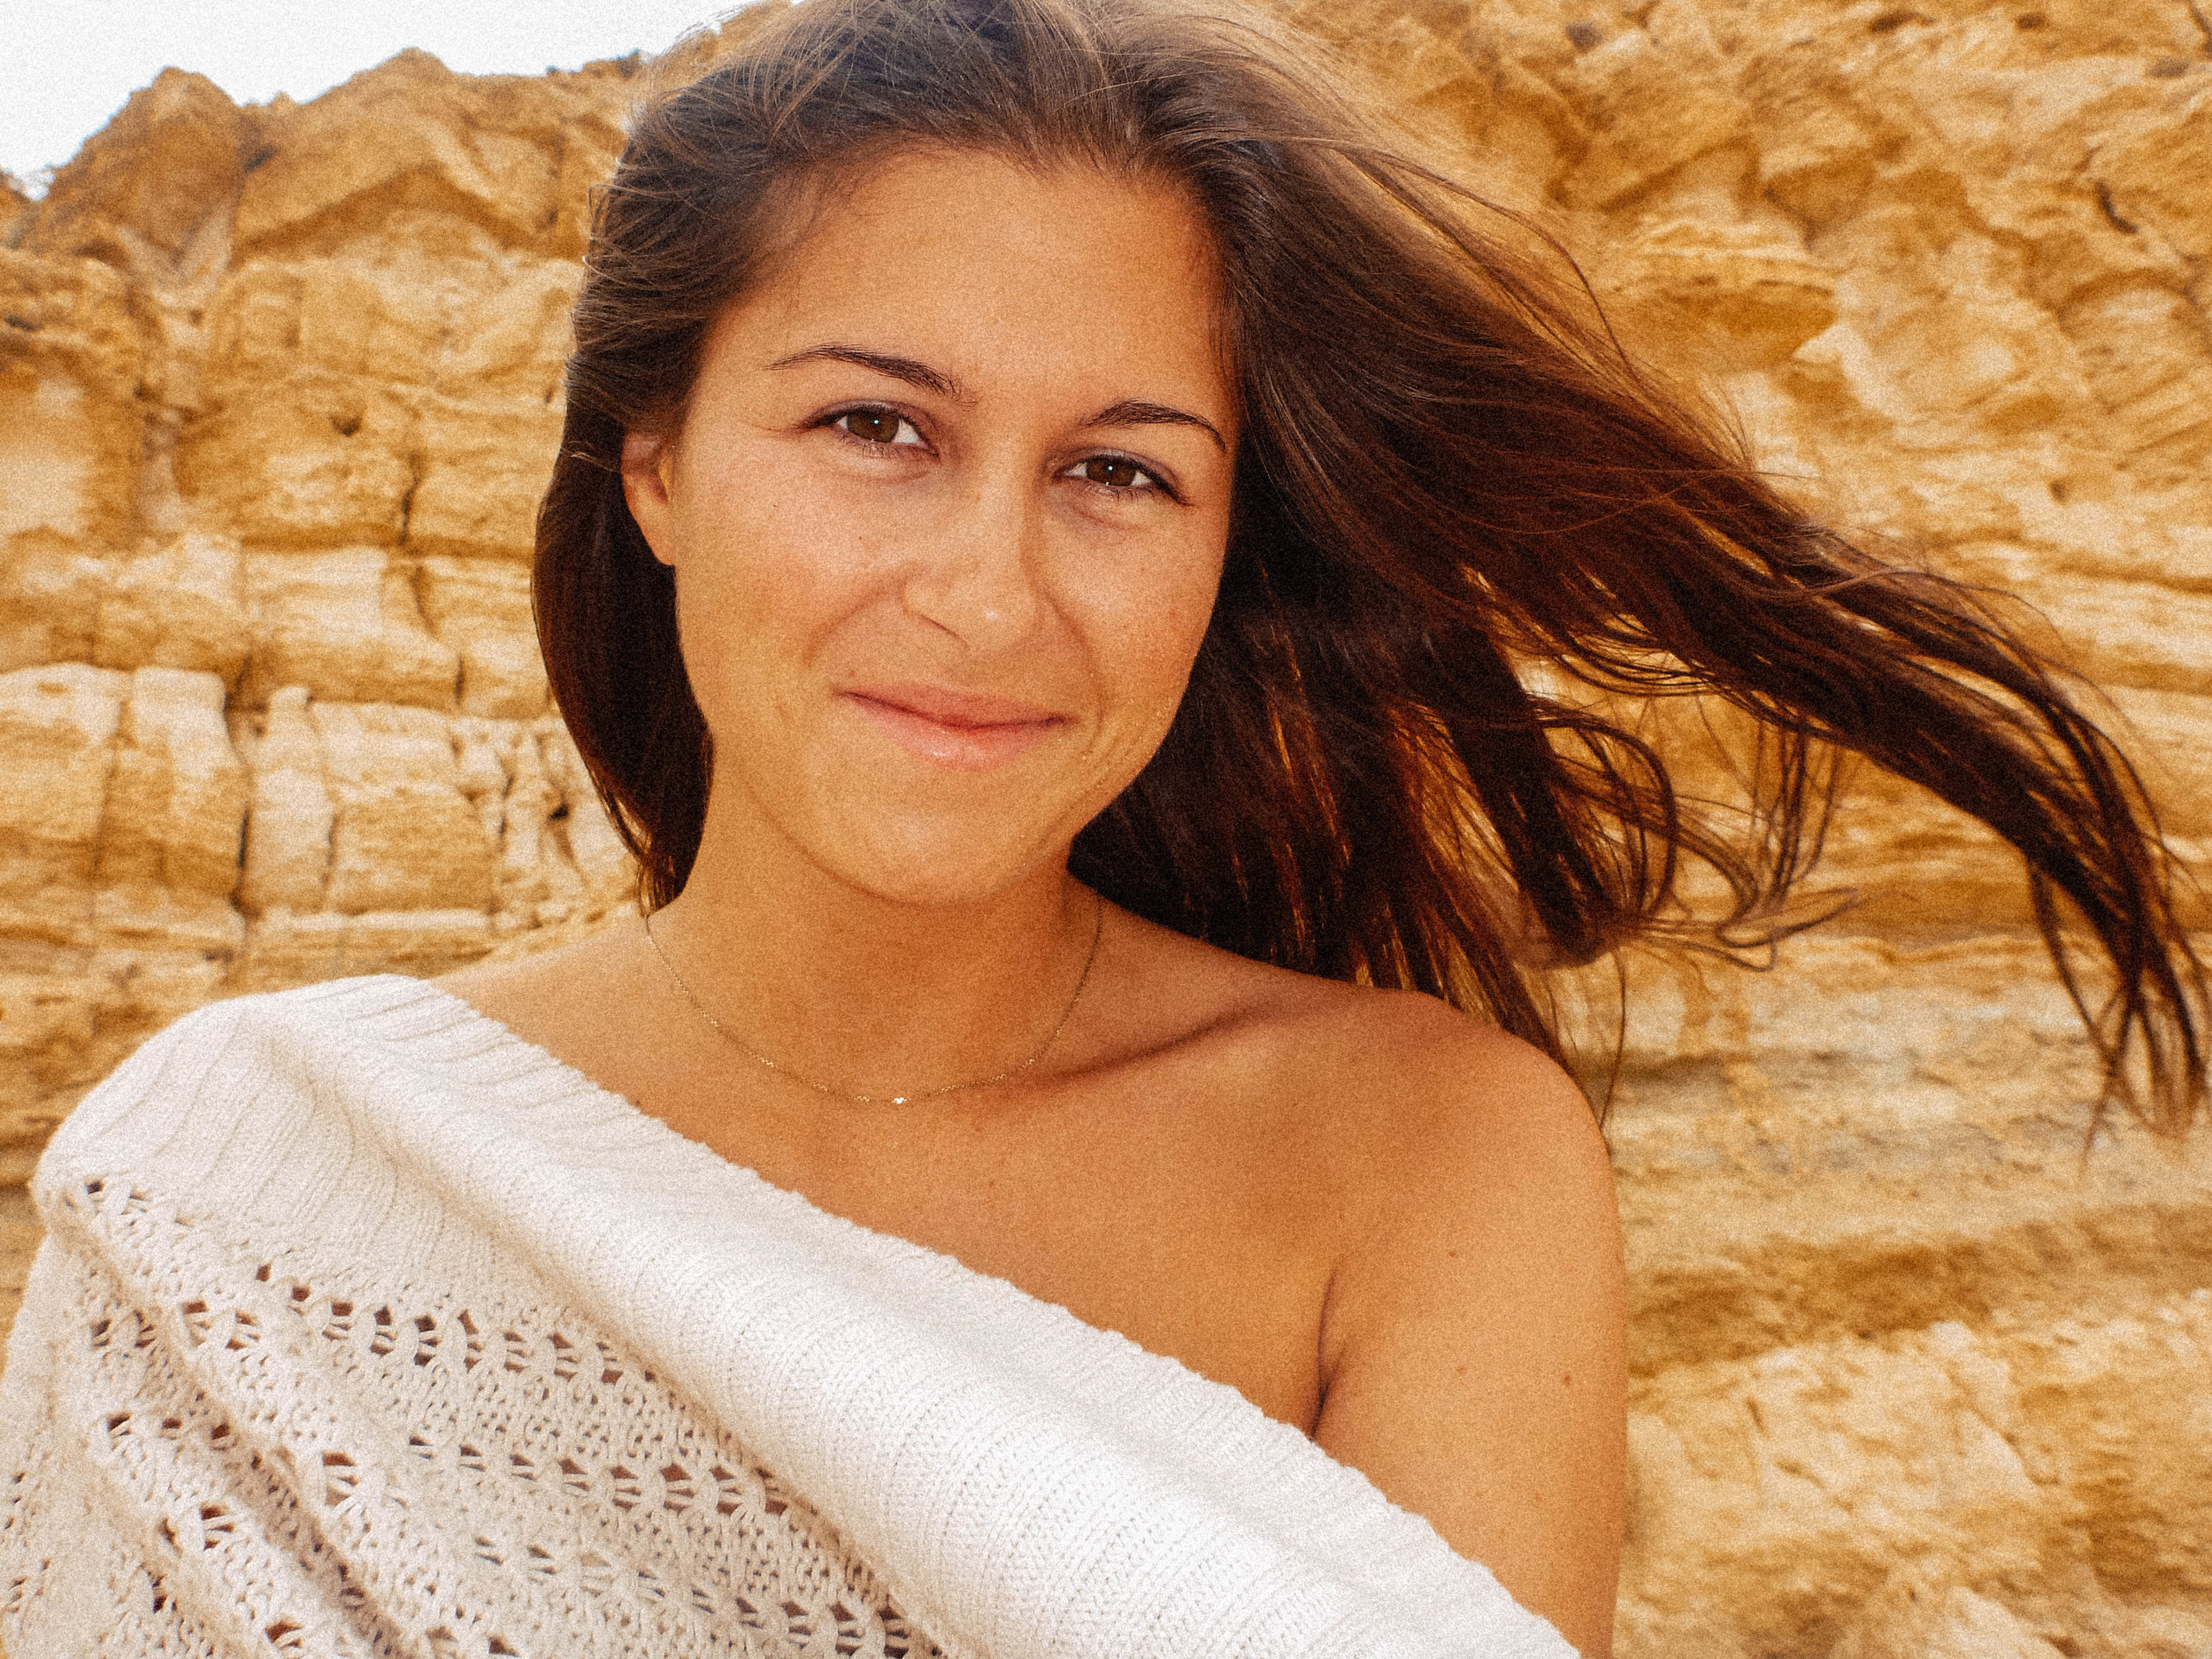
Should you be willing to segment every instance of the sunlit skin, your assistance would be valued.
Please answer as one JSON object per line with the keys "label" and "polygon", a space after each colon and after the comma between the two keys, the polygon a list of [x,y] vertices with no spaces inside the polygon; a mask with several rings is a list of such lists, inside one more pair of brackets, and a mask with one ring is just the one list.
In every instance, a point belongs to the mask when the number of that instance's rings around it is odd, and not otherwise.
{"label": "sunlit skin", "polygon": [[[1210,306],[1149,305],[1150,280],[1103,284],[1098,275],[1155,243],[1155,226],[1125,192],[1080,236],[1025,249],[1018,224],[990,223],[968,238],[911,238],[872,187],[827,215],[786,273],[740,304],[716,329],[683,433],[669,444],[641,435],[630,443],[631,507],[656,554],[676,569],[687,668],[718,748],[706,846],[716,860],[777,841],[840,882],[918,905],[996,904],[1010,888],[1057,894],[1066,844],[1143,766],[1171,720],[1213,603],[1225,537],[1235,419]],[[907,704],[975,698],[997,700],[964,716],[991,724],[962,740]],[[1196,293],[1210,285],[1204,242],[1188,234],[1171,254]],[[978,284],[976,273],[1019,268],[1019,283]],[[956,325],[944,301],[966,298]]]}
{"label": "sunlit skin", "polygon": [[850,1093],[910,1094],[1020,1067],[1005,1081],[883,1107],[841,1102],[748,1060],[683,1002],[634,924],[560,951],[452,977],[451,989],[679,1131],[834,1213],[942,1251],[1223,1382],[1367,1475],[1591,1654],[1609,1653],[1623,1509],[1622,1271],[1606,1153],[1573,1086],[1532,1050],[1427,998],[1311,979],[1235,957],[1104,907],[1093,970],[1066,1025],[1035,1064],[1022,1066],[1068,1008],[1102,912],[1064,868],[1072,836],[1139,772],[1172,719],[1209,618],[1226,541],[1239,419],[1211,244],[1180,194],[1075,165],[1040,173],[986,155],[920,151],[885,159],[795,219],[784,253],[714,326],[680,430],[632,433],[624,455],[627,502],[656,556],[674,569],[687,668],[715,740],[716,765],[699,862],[653,931],[717,1020],[785,1068]]}

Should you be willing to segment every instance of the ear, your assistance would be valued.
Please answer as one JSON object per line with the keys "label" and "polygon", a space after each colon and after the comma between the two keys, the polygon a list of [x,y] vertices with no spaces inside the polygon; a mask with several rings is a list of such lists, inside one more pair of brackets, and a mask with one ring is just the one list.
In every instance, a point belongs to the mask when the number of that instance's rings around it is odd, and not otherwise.
{"label": "ear", "polygon": [[666,438],[661,434],[633,431],[625,434],[621,456],[621,469],[626,502],[633,518],[657,560],[673,568],[675,544],[672,491],[672,450]]}

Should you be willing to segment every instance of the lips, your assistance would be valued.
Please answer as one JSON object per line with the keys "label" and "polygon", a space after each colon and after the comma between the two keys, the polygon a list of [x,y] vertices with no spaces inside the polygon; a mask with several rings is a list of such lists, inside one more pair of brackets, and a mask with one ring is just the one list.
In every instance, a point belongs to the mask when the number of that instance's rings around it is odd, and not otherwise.
{"label": "lips", "polygon": [[1014,700],[924,685],[867,686],[843,692],[843,698],[871,724],[905,750],[937,764],[962,771],[986,771],[1002,765],[1027,751],[1064,722],[1063,717],[1040,706]]}

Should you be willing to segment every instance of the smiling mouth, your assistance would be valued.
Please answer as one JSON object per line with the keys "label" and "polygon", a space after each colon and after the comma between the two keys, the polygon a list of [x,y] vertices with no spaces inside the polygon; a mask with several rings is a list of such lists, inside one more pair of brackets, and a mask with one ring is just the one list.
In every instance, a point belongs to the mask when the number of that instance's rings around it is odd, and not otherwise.
{"label": "smiling mouth", "polygon": [[1020,756],[1064,723],[1064,718],[1041,707],[1011,700],[950,691],[937,687],[869,687],[841,693],[844,699],[902,749],[936,764],[960,771],[989,771]]}

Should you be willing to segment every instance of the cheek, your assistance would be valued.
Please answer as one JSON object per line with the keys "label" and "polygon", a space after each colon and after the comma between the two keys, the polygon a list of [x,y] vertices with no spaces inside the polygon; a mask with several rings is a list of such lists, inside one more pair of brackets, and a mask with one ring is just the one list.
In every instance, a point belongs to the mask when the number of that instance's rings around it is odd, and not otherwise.
{"label": "cheek", "polygon": [[731,669],[754,673],[776,663],[810,660],[823,638],[864,598],[869,575],[866,558],[817,494],[787,487],[766,466],[746,471],[742,488],[736,476],[696,503],[691,554],[679,572],[680,606],[687,661],[695,656],[721,657]]}
{"label": "cheek", "polygon": [[1099,635],[1116,703],[1131,736],[1156,746],[1172,719],[1210,618],[1218,586],[1220,557],[1208,547],[1179,558],[1151,565],[1141,582],[1133,582],[1117,595],[1110,622],[1102,618]]}

